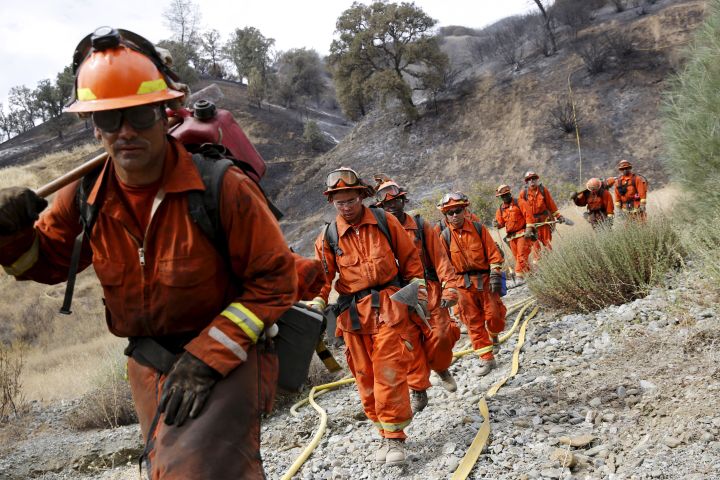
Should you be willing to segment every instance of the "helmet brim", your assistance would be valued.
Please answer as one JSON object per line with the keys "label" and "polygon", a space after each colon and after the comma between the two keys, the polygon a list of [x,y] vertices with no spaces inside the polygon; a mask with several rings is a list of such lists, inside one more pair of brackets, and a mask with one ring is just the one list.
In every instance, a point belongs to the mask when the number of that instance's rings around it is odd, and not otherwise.
{"label": "helmet brim", "polygon": [[136,95],[107,99],[103,99],[80,101],[77,100],[72,104],[65,108],[64,112],[77,113],[90,113],[98,111],[102,111],[127,108],[142,105],[161,102],[175,99],[185,96],[183,92],[168,89],[163,91],[144,94],[145,95]]}

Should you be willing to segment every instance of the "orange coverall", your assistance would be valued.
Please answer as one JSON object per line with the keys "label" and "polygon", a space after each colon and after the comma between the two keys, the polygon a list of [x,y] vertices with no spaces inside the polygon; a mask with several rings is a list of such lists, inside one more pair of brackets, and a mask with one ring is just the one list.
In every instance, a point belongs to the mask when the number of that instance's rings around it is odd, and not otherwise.
{"label": "orange coverall", "polygon": [[595,228],[609,217],[614,215],[614,206],[612,196],[605,188],[601,188],[599,191],[595,192],[588,190],[581,191],[573,201],[578,206],[587,206],[587,218],[590,224]]}
{"label": "orange coverall", "polygon": [[[416,279],[423,282],[423,269],[417,250],[399,222],[393,215],[387,215],[388,228],[393,242],[391,246],[377,224],[377,220],[367,207],[363,207],[363,216],[357,225],[351,225],[338,214],[336,218],[338,234],[338,254],[333,253],[322,232],[315,244],[316,257],[321,260],[324,256],[328,271],[325,278],[325,284],[319,296],[327,302],[334,277],[340,274],[334,286],[341,298],[355,298],[357,318],[353,319],[353,305],[341,312],[337,318],[337,333],[345,338],[347,363],[354,376],[366,415],[377,426],[382,437],[405,439],[404,428],[410,423],[412,416],[407,379],[407,373],[412,357],[412,350],[421,346],[413,344],[408,333],[411,321],[408,307],[388,298],[400,288],[398,284],[392,284],[398,275],[406,280]],[[373,307],[373,298],[380,308]]]}
{"label": "orange coverall", "polygon": [[[148,457],[152,479],[260,479],[263,475],[259,444],[260,415],[271,408],[277,380],[277,359],[258,338],[297,298],[297,277],[294,259],[257,185],[238,169],[231,167],[223,178],[219,216],[225,231],[231,259],[230,265],[188,215],[187,191],[205,188],[189,153],[176,140],[171,140],[166,152],[164,169],[155,209],[144,233],[126,205],[109,159],[88,198],[89,203],[103,202],[78,268],[82,270],[92,265],[103,289],[108,327],[113,334],[123,337],[151,337],[175,355],[188,351],[224,376],[213,388],[201,414],[181,427],[165,425],[161,414],[153,435],[149,435],[166,375],[131,356],[128,360],[128,377],[143,436],[149,445]],[[59,191],[51,207],[42,214],[35,227],[0,241],[0,264],[19,279],[52,284],[66,281],[75,237],[82,231],[75,196],[77,181]]]}
{"label": "orange coverall", "polygon": [[429,379],[430,369],[439,372],[446,371],[452,361],[452,349],[460,337],[459,327],[450,317],[448,309],[440,307],[443,286],[457,288],[457,276],[442,245],[440,240],[429,223],[423,221],[423,230],[426,250],[416,234],[418,226],[414,217],[406,214],[403,226],[405,230],[417,249],[425,269],[433,278],[425,277],[428,294],[428,308],[430,312],[429,322],[433,329],[429,329],[420,321],[408,333],[412,335],[411,344],[423,346],[415,349],[408,377],[409,388],[416,391],[423,391],[431,387]]}
{"label": "orange coverall", "polygon": [[[549,190],[541,185],[534,188],[525,187],[521,192],[519,196],[521,207],[525,214],[527,226],[552,220],[560,215],[556,204],[553,199]],[[553,225],[542,225],[536,227],[537,236],[538,240],[531,242],[531,248],[537,259],[541,246],[551,250],[552,233]]]}
{"label": "orange coverall", "polygon": [[526,217],[519,202],[512,198],[510,204],[502,203],[500,207],[497,209],[495,218],[500,228],[505,228],[506,232],[506,236],[513,255],[516,261],[515,272],[521,275],[530,270],[528,262],[531,248],[531,242],[524,238],[524,234],[526,223]]}
{"label": "orange coverall", "polygon": [[[647,182],[642,176],[632,173],[616,177],[614,197],[615,199],[615,206],[624,211],[630,212],[636,209],[641,205],[646,206],[647,198]],[[633,213],[642,219],[646,218],[646,212],[635,212]]]}
{"label": "orange coverall", "polygon": [[499,293],[490,292],[489,275],[490,269],[498,269],[502,267],[503,259],[488,230],[483,225],[479,234],[471,221],[465,219],[463,225],[457,229],[450,224],[450,245],[446,244],[444,238],[442,242],[456,272],[463,277],[463,282],[459,285],[461,312],[461,319],[466,325],[475,351],[484,359],[493,359],[493,345],[492,338],[504,330],[506,310]]}

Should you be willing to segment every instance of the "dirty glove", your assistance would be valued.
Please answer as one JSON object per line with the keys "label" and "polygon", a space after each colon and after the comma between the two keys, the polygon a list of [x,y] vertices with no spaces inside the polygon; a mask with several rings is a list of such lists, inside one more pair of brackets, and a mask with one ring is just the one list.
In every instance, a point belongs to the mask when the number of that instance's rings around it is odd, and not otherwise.
{"label": "dirty glove", "polygon": [[23,187],[10,187],[8,188],[0,189],[0,235],[12,235],[28,227],[32,227],[34,223],[38,218],[40,212],[46,208],[48,204],[47,200],[41,198],[31,190]]}
{"label": "dirty glove", "polygon": [[499,222],[495,219],[493,219],[492,223],[494,228],[499,229],[501,228]]}
{"label": "dirty glove", "polygon": [[637,211],[640,213],[644,213],[646,211],[646,207],[644,203],[642,203],[637,207]]}
{"label": "dirty glove", "polygon": [[181,426],[188,417],[195,418],[200,414],[205,403],[208,398],[215,383],[222,378],[221,374],[188,352],[184,352],[180,357],[169,372],[165,381],[159,406],[160,413],[165,413],[164,424]]}
{"label": "dirty glove", "polygon": [[525,233],[524,236],[525,238],[532,241],[536,241],[537,239],[537,234],[534,228],[532,227],[526,227]]}
{"label": "dirty glove", "polygon": [[490,283],[490,293],[500,293],[502,286],[502,275],[501,271],[495,270],[490,271],[489,285]]}
{"label": "dirty glove", "polygon": [[456,305],[458,302],[459,292],[454,288],[444,288],[442,291],[442,295],[440,303],[440,308],[449,308]]}
{"label": "dirty glove", "polygon": [[565,219],[562,215],[558,215],[556,218],[556,221],[559,223],[565,223]]}
{"label": "dirty glove", "polygon": [[324,311],[327,306],[327,304],[323,298],[318,296],[313,299],[314,300],[304,302],[307,307],[316,311],[320,313],[324,312]]}

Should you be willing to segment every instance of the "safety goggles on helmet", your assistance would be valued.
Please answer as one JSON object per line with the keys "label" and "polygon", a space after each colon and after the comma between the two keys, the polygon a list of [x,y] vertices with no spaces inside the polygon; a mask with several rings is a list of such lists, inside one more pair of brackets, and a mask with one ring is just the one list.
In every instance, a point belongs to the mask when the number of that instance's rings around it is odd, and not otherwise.
{"label": "safety goggles on helmet", "polygon": [[92,117],[95,126],[101,130],[108,133],[114,133],[120,129],[124,120],[135,130],[145,130],[150,128],[162,117],[161,108],[157,105],[140,105],[138,106],[122,109],[109,110],[93,112]]}
{"label": "safety goggles on helmet", "polygon": [[383,202],[387,200],[393,199],[403,193],[404,193],[397,185],[393,184],[388,185],[383,187],[376,192],[376,200],[379,202]]}
{"label": "safety goggles on helmet", "polygon": [[83,38],[76,47],[73,56],[73,61],[72,66],[74,74],[77,74],[79,68],[83,61],[95,51],[100,51],[117,47],[123,45],[143,54],[152,60],[156,67],[165,75],[174,81],[178,81],[179,77],[165,64],[153,44],[143,37],[133,32],[122,29],[117,29],[107,26],[103,26],[98,28],[92,33]]}
{"label": "safety goggles on helmet", "polygon": [[355,171],[348,169],[340,169],[332,171],[328,174],[326,180],[326,184],[327,188],[335,188],[341,180],[346,186],[355,186],[360,184],[360,180]]}
{"label": "safety goggles on helmet", "polygon": [[448,193],[443,196],[439,204],[441,207],[451,201],[462,202],[469,202],[469,198],[461,192],[451,192],[453,193]]}

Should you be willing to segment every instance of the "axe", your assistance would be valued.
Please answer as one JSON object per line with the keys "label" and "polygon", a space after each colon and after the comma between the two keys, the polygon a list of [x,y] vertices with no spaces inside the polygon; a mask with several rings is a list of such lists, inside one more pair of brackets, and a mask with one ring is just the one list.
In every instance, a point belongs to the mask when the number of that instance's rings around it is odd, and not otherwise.
{"label": "axe", "polygon": [[418,290],[419,288],[418,283],[413,282],[402,288],[390,296],[390,299],[397,302],[408,306],[415,311],[429,329],[433,329],[430,325],[422,308],[418,302]]}

